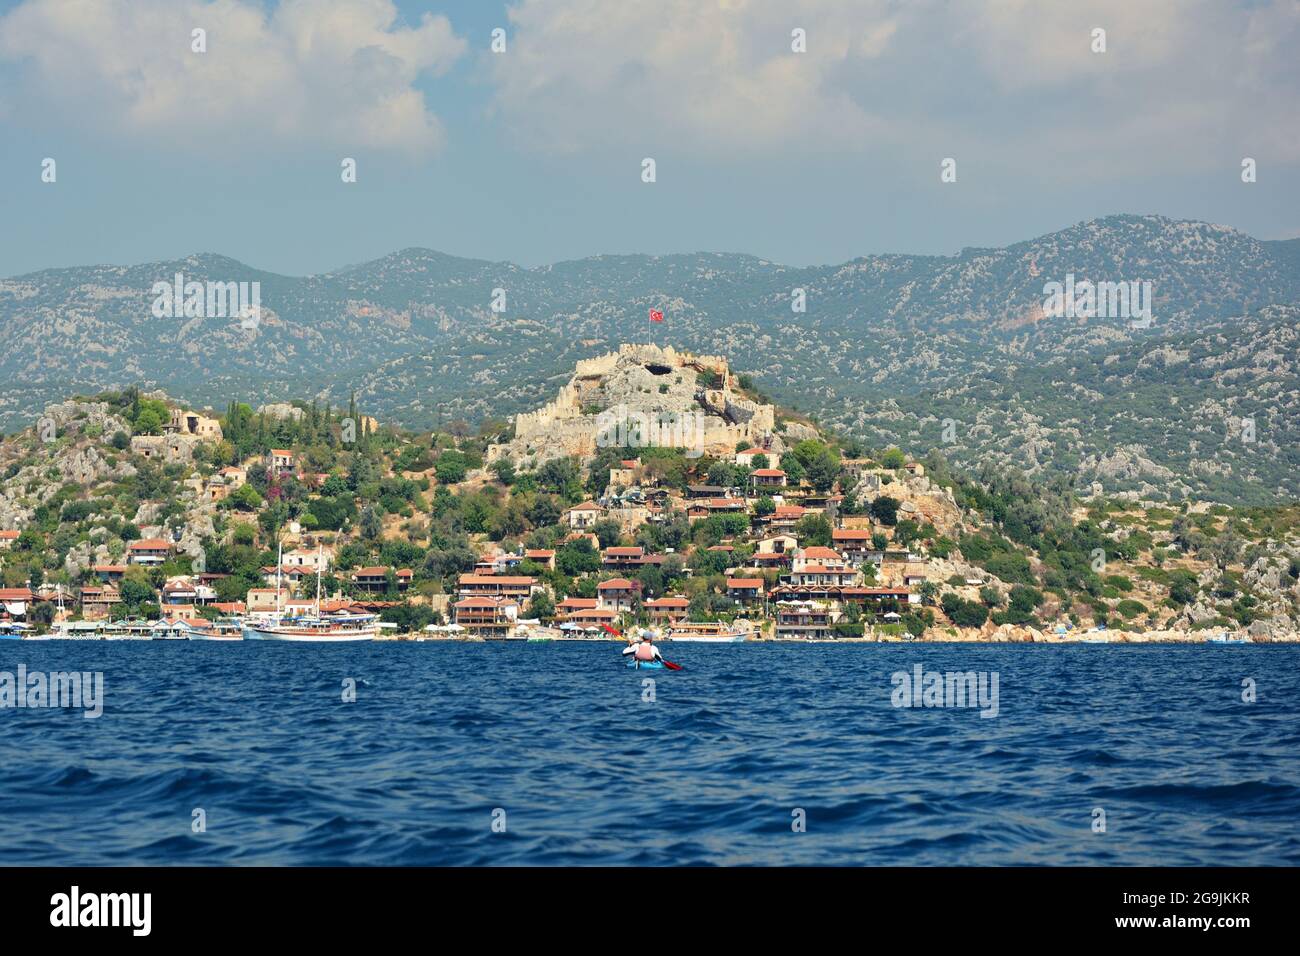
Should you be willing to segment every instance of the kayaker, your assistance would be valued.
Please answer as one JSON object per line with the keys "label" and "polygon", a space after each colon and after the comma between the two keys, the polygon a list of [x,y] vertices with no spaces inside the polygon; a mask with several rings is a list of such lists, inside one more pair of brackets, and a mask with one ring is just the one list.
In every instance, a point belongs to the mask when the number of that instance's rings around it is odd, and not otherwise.
{"label": "kayaker", "polygon": [[648,636],[642,635],[633,643],[623,650],[623,655],[632,655],[636,662],[650,663],[663,660],[659,650],[652,642]]}

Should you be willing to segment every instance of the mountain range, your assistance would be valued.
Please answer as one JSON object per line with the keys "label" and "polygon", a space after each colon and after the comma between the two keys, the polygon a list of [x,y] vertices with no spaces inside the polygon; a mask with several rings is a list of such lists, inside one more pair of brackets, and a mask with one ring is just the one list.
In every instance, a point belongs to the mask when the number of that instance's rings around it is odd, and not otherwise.
{"label": "mountain range", "polygon": [[[1258,240],[1228,227],[1153,216],[1115,215],[1001,248],[968,248],[953,256],[871,255],[838,265],[795,268],[747,255],[700,253],[666,256],[606,255],[530,269],[414,248],[319,276],[283,277],[210,253],[152,264],[51,269],[0,280],[0,328],[9,347],[1,361],[0,427],[28,425],[46,403],[129,384],[159,389],[191,403],[221,407],[232,397],[256,402],[315,396],[341,405],[351,393],[379,420],[415,427],[503,418],[546,402],[578,360],[642,339],[727,358],[769,397],[873,442],[898,443],[917,453],[939,446],[963,464],[991,460],[1143,495],[1190,494],[1238,503],[1296,496],[1296,331],[1300,293],[1300,240]],[[152,288],[178,274],[198,282],[260,282],[261,321],[251,330],[236,318],[156,318]],[[1044,311],[1047,282],[1150,282],[1153,314],[1145,327],[1125,316],[1077,318]],[[648,324],[649,308],[663,310],[665,323]]]}

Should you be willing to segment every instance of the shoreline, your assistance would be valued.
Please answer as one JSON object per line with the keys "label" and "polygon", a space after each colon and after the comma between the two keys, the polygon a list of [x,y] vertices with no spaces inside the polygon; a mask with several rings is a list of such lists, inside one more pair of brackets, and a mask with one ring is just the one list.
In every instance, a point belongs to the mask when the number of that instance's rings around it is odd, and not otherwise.
{"label": "shoreline", "polygon": [[[1043,635],[1036,639],[978,636],[946,636],[939,638],[920,637],[910,640],[895,636],[813,639],[755,638],[734,642],[675,641],[669,638],[658,642],[665,645],[720,644],[786,644],[795,645],[818,644],[870,645],[883,644],[1023,644],[1056,645],[1093,644],[1218,644],[1208,636],[1168,636],[1156,631],[1153,635],[1126,633],[1101,640],[1082,638],[1065,638]],[[376,641],[396,642],[483,643],[599,643],[626,645],[625,641],[604,637],[582,638],[487,638],[476,636],[440,636],[395,635],[376,638]],[[1300,644],[1300,633],[1279,637],[1234,639],[1234,645]]]}

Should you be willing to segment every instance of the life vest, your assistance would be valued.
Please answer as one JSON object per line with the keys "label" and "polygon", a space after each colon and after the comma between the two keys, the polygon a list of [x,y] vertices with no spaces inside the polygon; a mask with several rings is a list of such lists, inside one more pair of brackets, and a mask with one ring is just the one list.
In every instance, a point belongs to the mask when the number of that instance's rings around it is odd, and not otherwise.
{"label": "life vest", "polygon": [[648,642],[642,642],[636,645],[634,653],[634,658],[639,661],[649,662],[654,660],[655,656],[655,652],[652,644]]}

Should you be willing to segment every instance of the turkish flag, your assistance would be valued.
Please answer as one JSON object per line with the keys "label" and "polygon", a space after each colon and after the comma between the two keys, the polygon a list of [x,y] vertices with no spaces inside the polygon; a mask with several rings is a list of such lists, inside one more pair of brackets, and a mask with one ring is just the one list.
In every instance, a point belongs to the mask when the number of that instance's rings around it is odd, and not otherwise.
{"label": "turkish flag", "polygon": [[663,312],[659,310],[651,309],[649,311],[649,318],[651,322],[664,322],[664,317]]}

